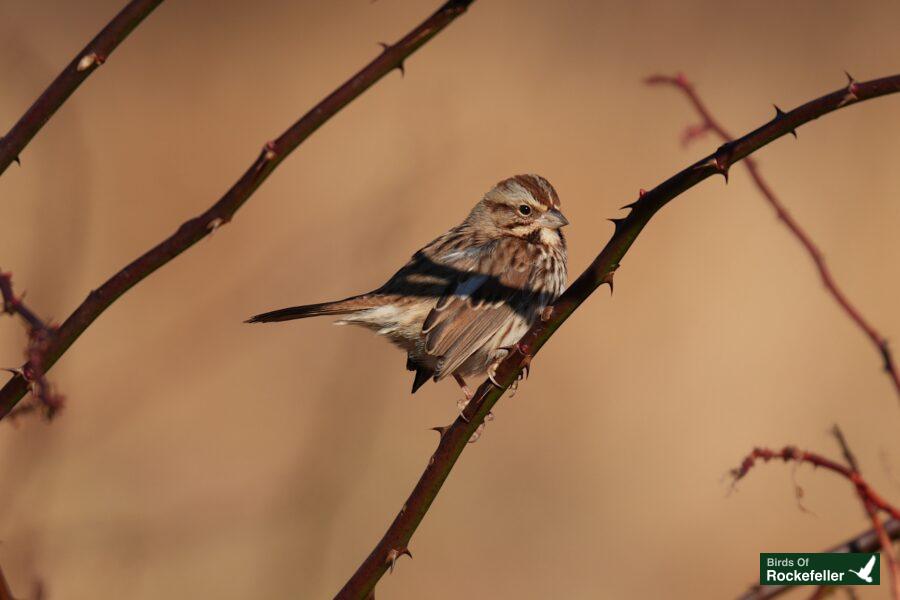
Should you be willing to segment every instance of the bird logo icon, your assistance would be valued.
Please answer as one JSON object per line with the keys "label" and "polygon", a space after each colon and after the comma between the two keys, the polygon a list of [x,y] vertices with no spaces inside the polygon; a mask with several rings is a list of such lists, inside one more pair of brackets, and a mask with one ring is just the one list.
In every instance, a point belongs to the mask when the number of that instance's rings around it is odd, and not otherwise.
{"label": "bird logo icon", "polygon": [[876,561],[876,555],[873,555],[862,569],[856,571],[852,569],[848,569],[848,573],[849,572],[854,574],[864,581],[868,583],[872,583],[873,579],[871,573]]}

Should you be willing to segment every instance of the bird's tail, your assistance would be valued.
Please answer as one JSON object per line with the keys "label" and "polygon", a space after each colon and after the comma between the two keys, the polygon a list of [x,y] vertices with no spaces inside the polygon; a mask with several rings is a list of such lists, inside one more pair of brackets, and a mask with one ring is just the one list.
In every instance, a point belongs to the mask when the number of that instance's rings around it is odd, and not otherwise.
{"label": "bird's tail", "polygon": [[245,321],[247,323],[274,322],[291,320],[319,316],[348,314],[368,307],[367,296],[354,296],[343,300],[290,307],[256,315]]}

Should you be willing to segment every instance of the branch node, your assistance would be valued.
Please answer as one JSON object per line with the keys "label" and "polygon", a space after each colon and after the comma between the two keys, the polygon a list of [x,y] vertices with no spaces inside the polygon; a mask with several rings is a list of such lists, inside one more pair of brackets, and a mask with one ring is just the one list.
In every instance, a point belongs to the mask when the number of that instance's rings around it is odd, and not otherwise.
{"label": "branch node", "polygon": [[102,65],[106,59],[103,55],[98,55],[95,51],[85,55],[79,60],[77,67],[77,72],[82,72],[93,67]]}
{"label": "branch node", "polygon": [[216,217],[211,220],[207,223],[207,228],[210,232],[210,235],[214,234],[220,227],[228,222],[228,221],[220,217]]}

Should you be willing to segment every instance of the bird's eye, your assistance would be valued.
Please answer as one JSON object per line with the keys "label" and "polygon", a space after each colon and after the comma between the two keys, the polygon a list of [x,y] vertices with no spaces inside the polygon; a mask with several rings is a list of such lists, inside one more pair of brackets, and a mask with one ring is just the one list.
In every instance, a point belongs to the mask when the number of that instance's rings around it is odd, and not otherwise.
{"label": "bird's eye", "polygon": [[518,207],[518,211],[521,215],[526,216],[530,215],[532,211],[531,207],[527,205],[523,204]]}

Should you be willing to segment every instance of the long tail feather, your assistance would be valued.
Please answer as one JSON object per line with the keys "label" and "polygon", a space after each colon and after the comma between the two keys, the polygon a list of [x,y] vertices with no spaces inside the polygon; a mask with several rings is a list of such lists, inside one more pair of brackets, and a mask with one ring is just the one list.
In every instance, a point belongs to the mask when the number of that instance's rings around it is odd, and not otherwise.
{"label": "long tail feather", "polygon": [[360,297],[352,297],[344,300],[291,307],[255,315],[244,322],[249,323],[274,322],[292,320],[325,315],[337,315],[350,313],[360,309]]}

